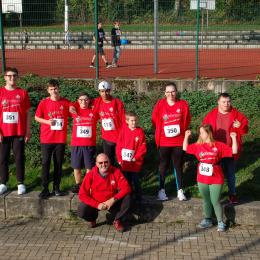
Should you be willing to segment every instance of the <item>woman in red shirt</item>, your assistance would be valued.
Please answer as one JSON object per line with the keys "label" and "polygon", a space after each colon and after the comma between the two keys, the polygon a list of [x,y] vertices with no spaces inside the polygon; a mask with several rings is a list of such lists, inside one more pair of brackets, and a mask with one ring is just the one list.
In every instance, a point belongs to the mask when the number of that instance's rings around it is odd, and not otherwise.
{"label": "woman in red shirt", "polygon": [[226,226],[223,222],[222,217],[222,208],[220,202],[220,198],[222,189],[224,182],[224,178],[222,169],[220,165],[220,160],[225,157],[232,157],[232,154],[236,154],[238,149],[236,135],[237,134],[233,132],[229,134],[232,140],[232,148],[223,143],[214,140],[211,125],[206,124],[199,127],[199,137],[196,143],[189,145],[188,140],[191,135],[191,130],[186,130],[183,145],[183,149],[186,153],[194,155],[199,161],[197,173],[197,177],[198,187],[200,192],[203,199],[203,209],[205,217],[198,226],[201,228],[207,228],[212,226],[212,206],[218,221],[218,231],[225,231]]}

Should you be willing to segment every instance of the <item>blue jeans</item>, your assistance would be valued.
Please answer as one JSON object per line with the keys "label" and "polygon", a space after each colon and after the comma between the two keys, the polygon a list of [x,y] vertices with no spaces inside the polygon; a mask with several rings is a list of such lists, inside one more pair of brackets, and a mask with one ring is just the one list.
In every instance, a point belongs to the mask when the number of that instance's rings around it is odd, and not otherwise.
{"label": "blue jeans", "polygon": [[236,194],[236,178],[235,174],[236,170],[236,160],[235,162],[234,158],[224,158],[221,160],[221,164],[225,177],[227,178],[227,182],[228,186],[229,194],[232,195]]}
{"label": "blue jeans", "polygon": [[112,63],[115,64],[118,62],[120,55],[121,50],[120,46],[114,46],[114,50],[113,59]]}

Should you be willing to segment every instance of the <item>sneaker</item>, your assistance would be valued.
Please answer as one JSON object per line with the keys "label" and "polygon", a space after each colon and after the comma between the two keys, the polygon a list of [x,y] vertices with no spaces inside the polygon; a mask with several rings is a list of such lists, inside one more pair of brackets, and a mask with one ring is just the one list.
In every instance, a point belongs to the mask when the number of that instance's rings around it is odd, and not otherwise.
{"label": "sneaker", "polygon": [[42,199],[48,199],[51,195],[51,194],[48,189],[43,189],[39,195],[39,198]]}
{"label": "sneaker", "polygon": [[221,232],[225,232],[226,230],[226,225],[223,221],[219,221],[218,224],[218,226],[217,231]]}
{"label": "sneaker", "polygon": [[118,232],[124,232],[124,227],[119,219],[118,220],[114,220],[113,225]]}
{"label": "sneaker", "polygon": [[178,192],[177,196],[180,201],[186,201],[187,199],[185,195],[184,194],[182,189],[179,189]]}
{"label": "sneaker", "polygon": [[111,67],[115,68],[119,66],[115,63],[112,63]]}
{"label": "sneaker", "polygon": [[106,64],[106,68],[111,68],[113,66],[110,64]]}
{"label": "sneaker", "polygon": [[165,189],[161,189],[158,193],[158,200],[164,201],[169,199],[168,198],[165,192]]}
{"label": "sneaker", "polygon": [[71,192],[75,194],[78,194],[79,193],[80,185],[81,184],[76,184],[76,185],[72,187]]}
{"label": "sneaker", "polygon": [[89,223],[88,221],[88,226],[91,228],[95,228],[96,226],[96,221],[90,221]]}
{"label": "sneaker", "polygon": [[96,65],[92,64],[88,67],[93,68],[95,68],[95,66]]}
{"label": "sneaker", "polygon": [[55,188],[54,191],[54,195],[57,196],[65,196],[65,193],[60,190],[60,188]]}
{"label": "sneaker", "polygon": [[17,190],[18,195],[22,195],[26,193],[26,188],[24,184],[19,184],[18,187],[18,192]]}
{"label": "sneaker", "polygon": [[238,199],[236,195],[235,194],[233,195],[229,195],[229,203],[234,204],[238,204]]}
{"label": "sneaker", "polygon": [[7,186],[4,184],[0,184],[0,195],[4,194],[7,190]]}
{"label": "sneaker", "polygon": [[202,229],[207,228],[208,228],[212,226],[213,224],[211,219],[206,218],[202,220],[198,226],[200,228],[204,228]]}

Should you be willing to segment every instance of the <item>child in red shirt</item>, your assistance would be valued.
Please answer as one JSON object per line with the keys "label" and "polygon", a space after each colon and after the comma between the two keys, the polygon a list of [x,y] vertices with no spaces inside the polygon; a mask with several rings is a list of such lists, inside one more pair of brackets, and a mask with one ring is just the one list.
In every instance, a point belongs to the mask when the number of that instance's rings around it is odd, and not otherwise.
{"label": "child in red shirt", "polygon": [[220,160],[225,157],[232,157],[232,154],[236,154],[238,149],[237,141],[236,137],[236,133],[232,132],[230,136],[232,140],[232,148],[223,143],[214,140],[212,128],[210,124],[204,124],[199,129],[199,137],[197,142],[193,144],[189,145],[188,140],[191,135],[190,129],[185,132],[185,136],[183,144],[183,150],[190,154],[193,154],[199,161],[197,173],[197,177],[198,187],[203,199],[203,208],[205,217],[198,226],[201,228],[207,228],[212,226],[212,208],[213,206],[218,222],[218,231],[225,231],[226,226],[223,222],[222,217],[222,208],[220,202],[220,198],[222,189],[224,182],[224,178],[222,169],[220,164]]}
{"label": "child in red shirt", "polygon": [[117,159],[121,167],[121,169],[129,183],[129,185],[133,186],[132,189],[134,191],[135,199],[140,202],[142,194],[140,182],[139,177],[142,166],[144,161],[144,157],[147,152],[145,135],[143,129],[137,126],[138,119],[137,115],[133,112],[128,112],[125,114],[126,120],[126,125],[121,129],[116,146],[116,151]]}

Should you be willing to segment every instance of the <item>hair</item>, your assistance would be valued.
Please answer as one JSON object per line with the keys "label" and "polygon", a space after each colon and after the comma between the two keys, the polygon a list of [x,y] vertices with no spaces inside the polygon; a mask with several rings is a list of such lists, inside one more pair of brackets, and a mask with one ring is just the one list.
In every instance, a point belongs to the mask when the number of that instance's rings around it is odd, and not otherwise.
{"label": "hair", "polygon": [[5,75],[7,72],[12,72],[17,74],[18,76],[18,70],[14,67],[7,67],[4,72]]}
{"label": "hair", "polygon": [[215,142],[213,135],[213,130],[211,125],[209,124],[203,124],[205,125],[201,125],[198,130],[199,137],[198,138],[197,143],[201,144],[204,143],[204,142],[201,137],[200,134],[200,129],[203,128],[207,134],[208,134],[209,138],[211,144]]}
{"label": "hair", "polygon": [[86,96],[90,99],[91,99],[89,94],[85,92],[81,92],[80,94],[79,92],[78,98],[82,96]]}
{"label": "hair", "polygon": [[126,112],[125,115],[126,120],[130,119],[128,118],[130,117],[134,117],[138,118],[137,114],[135,112],[129,111],[130,112]]}
{"label": "hair", "polygon": [[47,89],[50,87],[59,87],[59,82],[55,79],[50,79],[47,84]]}
{"label": "hair", "polygon": [[165,90],[166,88],[166,87],[170,86],[174,87],[174,88],[177,93],[178,89],[177,91],[177,86],[175,82],[168,82],[165,86]]}
{"label": "hair", "polygon": [[227,98],[231,99],[231,96],[226,92],[222,92],[224,93],[220,93],[218,97],[218,101],[221,97],[225,98]]}

